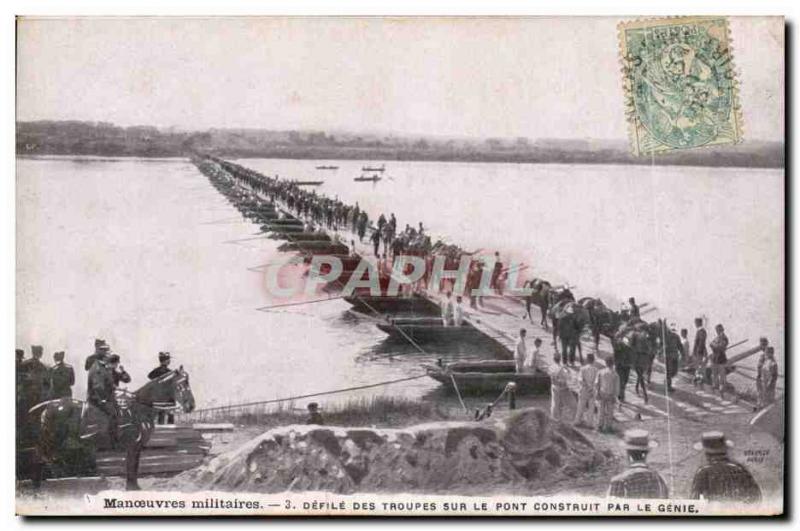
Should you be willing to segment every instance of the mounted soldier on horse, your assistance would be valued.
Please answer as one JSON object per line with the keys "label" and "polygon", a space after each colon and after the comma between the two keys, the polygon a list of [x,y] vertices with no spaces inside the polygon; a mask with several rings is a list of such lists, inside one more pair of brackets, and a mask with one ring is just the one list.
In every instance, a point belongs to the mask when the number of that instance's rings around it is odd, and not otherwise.
{"label": "mounted soldier on horse", "polygon": [[[155,427],[154,420],[159,411],[180,409],[188,413],[194,409],[195,403],[189,384],[189,375],[181,367],[150,381],[135,392],[119,391],[110,399],[100,389],[107,381],[98,385],[93,396],[90,388],[90,400],[86,402],[70,398],[63,398],[42,402],[31,407],[27,413],[27,434],[18,450],[28,455],[29,471],[35,488],[39,487],[44,479],[44,469],[47,464],[52,468],[66,467],[74,474],[86,474],[94,469],[94,451],[118,448],[125,451],[126,473],[126,489],[138,490],[138,473],[140,456]],[[99,364],[95,362],[92,369],[102,370]],[[116,420],[116,429],[108,426]]]}

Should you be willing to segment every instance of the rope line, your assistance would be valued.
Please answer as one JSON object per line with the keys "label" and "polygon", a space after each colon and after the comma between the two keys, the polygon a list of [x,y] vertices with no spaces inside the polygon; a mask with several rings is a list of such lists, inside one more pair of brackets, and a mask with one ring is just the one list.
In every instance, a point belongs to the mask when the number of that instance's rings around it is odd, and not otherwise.
{"label": "rope line", "polygon": [[371,384],[346,388],[281,398],[238,404],[232,404],[225,406],[218,406],[195,410],[191,415],[209,412],[243,408],[297,400],[360,390],[409,381],[425,377],[427,377],[427,373],[413,376]]}
{"label": "rope line", "polygon": [[455,380],[454,376],[451,371],[450,376],[451,380],[454,388],[456,392],[456,394],[461,405],[464,410],[465,414],[469,414],[469,411],[463,400],[459,389]]}

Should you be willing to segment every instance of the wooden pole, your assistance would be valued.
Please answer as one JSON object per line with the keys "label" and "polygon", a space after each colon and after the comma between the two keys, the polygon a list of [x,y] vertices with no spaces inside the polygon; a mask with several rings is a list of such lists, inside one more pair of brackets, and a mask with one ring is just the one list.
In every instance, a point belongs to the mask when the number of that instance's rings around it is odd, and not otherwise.
{"label": "wooden pole", "polygon": [[508,390],[508,406],[510,410],[515,410],[516,408],[516,388],[515,386],[511,386]]}
{"label": "wooden pole", "polygon": [[[729,358],[725,366],[729,366],[735,363],[753,355],[762,350],[760,345],[751,348],[741,353],[735,355]],[[735,347],[741,345],[748,340],[745,340],[728,347],[728,350]]]}

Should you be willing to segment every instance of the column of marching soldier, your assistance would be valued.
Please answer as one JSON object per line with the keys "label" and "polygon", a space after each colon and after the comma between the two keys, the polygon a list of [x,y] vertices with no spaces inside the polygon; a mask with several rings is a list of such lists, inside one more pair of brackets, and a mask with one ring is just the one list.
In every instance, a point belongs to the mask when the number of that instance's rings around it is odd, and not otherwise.
{"label": "column of marching soldier", "polygon": [[[16,390],[17,424],[18,430],[26,422],[27,412],[36,405],[46,401],[72,397],[72,387],[75,382],[75,373],[73,367],[65,362],[65,354],[62,350],[53,354],[54,365],[48,367],[42,360],[43,346],[35,345],[31,347],[31,358],[24,359],[24,350],[16,349]],[[111,352],[109,345],[102,339],[95,339],[95,352],[86,358],[84,366],[87,373],[87,401],[104,412],[111,420],[109,428],[113,443],[116,439],[117,423],[119,412],[115,392],[121,383],[129,383],[132,379],[120,363],[119,355]],[[169,372],[171,357],[169,352],[158,352],[159,365],[147,375],[151,381]],[[158,415],[158,424],[174,423],[174,416],[161,411]]]}

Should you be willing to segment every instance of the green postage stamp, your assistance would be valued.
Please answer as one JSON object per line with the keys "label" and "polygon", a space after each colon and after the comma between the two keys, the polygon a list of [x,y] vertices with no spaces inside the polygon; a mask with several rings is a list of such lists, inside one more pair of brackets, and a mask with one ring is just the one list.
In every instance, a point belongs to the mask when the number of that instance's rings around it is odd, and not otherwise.
{"label": "green postage stamp", "polygon": [[632,152],[636,155],[644,156],[713,145],[732,144],[742,141],[742,125],[727,19],[723,17],[675,17],[629,22],[619,24],[620,53],[623,65],[623,79]]}

